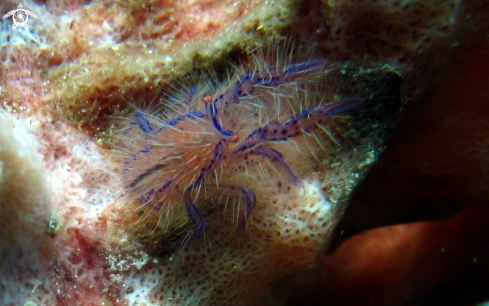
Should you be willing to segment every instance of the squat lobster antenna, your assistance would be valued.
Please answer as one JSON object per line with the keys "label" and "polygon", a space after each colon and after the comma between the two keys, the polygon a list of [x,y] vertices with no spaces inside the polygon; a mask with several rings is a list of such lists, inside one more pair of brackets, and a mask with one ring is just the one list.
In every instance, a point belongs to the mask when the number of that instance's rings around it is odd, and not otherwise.
{"label": "squat lobster antenna", "polygon": [[337,115],[343,112],[351,109],[356,107],[361,104],[365,100],[357,96],[353,96],[355,97],[351,97],[335,101],[332,102],[327,104],[322,107],[326,110],[322,111],[323,114],[332,116]]}
{"label": "squat lobster antenna", "polygon": [[285,66],[284,73],[284,75],[290,77],[295,75],[296,74],[301,74],[311,72],[316,70],[320,70],[324,69],[328,62],[329,61],[320,59],[318,60],[313,60],[301,63],[288,65],[289,66]]}

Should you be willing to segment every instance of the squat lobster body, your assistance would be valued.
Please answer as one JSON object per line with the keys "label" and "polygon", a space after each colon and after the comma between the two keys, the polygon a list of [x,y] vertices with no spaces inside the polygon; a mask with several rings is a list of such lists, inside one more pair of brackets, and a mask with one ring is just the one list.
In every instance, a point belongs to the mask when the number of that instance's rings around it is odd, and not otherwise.
{"label": "squat lobster body", "polygon": [[[248,218],[259,201],[252,186],[258,186],[260,181],[276,179],[295,188],[301,188],[301,169],[296,164],[301,152],[306,151],[314,156],[320,151],[327,151],[328,146],[336,142],[335,132],[329,129],[330,120],[358,104],[360,100],[356,97],[331,101],[330,93],[325,91],[320,81],[326,74],[327,60],[315,60],[278,66],[260,66],[251,71],[241,70],[235,78],[222,85],[200,90],[209,86],[193,87],[176,106],[177,112],[163,116],[138,110],[122,135],[118,149],[123,157],[123,184],[128,200],[160,214],[183,204],[190,219],[195,227],[189,240],[198,239],[204,234],[206,222],[198,206],[198,199],[208,197],[208,193],[244,201],[244,214],[237,223],[236,229],[239,233],[245,228]],[[297,153],[289,155],[291,148]]]}

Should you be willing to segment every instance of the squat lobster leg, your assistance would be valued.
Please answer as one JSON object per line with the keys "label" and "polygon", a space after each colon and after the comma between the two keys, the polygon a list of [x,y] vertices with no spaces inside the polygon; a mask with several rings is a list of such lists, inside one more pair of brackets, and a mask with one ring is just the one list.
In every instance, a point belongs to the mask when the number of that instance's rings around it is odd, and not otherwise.
{"label": "squat lobster leg", "polygon": [[243,195],[245,196],[246,200],[245,218],[240,220],[236,228],[236,233],[240,233],[245,229],[246,225],[246,223],[253,209],[255,208],[256,204],[256,197],[252,190],[248,188],[246,188],[238,187]]}
{"label": "squat lobster leg", "polygon": [[271,148],[266,148],[262,149],[258,148],[250,153],[263,156],[268,159],[268,160],[274,164],[278,164],[279,165],[284,169],[285,169],[290,182],[297,187],[301,187],[302,185],[299,179],[285,161],[282,154],[276,150]]}
{"label": "squat lobster leg", "polygon": [[198,209],[195,205],[191,198],[191,191],[203,185],[208,176],[212,173],[222,158],[223,152],[223,145],[220,141],[216,146],[213,158],[211,159],[210,164],[206,167],[202,168],[201,173],[195,181],[185,192],[185,205],[187,213],[189,217],[192,222],[197,228],[187,242],[201,238],[205,232],[206,222],[204,218]]}
{"label": "squat lobster leg", "polygon": [[185,199],[185,205],[187,213],[189,217],[196,227],[196,228],[191,236],[188,241],[190,241],[195,240],[201,238],[204,234],[205,232],[206,222],[204,218],[191,199],[190,193],[190,189],[186,192]]}

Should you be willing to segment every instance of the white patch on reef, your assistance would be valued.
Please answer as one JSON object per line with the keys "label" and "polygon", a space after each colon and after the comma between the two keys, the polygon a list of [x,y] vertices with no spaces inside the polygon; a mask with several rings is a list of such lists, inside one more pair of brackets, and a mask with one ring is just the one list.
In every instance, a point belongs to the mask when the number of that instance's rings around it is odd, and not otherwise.
{"label": "white patch on reef", "polygon": [[0,161],[1,165],[0,198],[0,290],[0,305],[21,305],[34,301],[40,305],[54,304],[54,297],[43,293],[37,288],[50,288],[50,275],[48,258],[54,251],[53,241],[47,232],[51,212],[56,206],[51,195],[47,179],[47,175],[42,166],[42,156],[37,152],[35,136],[29,132],[29,122],[16,119],[0,108]]}
{"label": "white patch on reef", "polygon": [[[104,208],[115,202],[115,192],[107,188],[107,181],[112,179],[110,164],[99,147],[83,132],[63,122],[54,120],[48,116],[21,113],[10,114],[0,109],[0,199],[0,266],[0,292],[5,292],[0,298],[1,305],[12,303],[19,306],[32,302],[38,305],[55,305],[55,294],[46,294],[45,290],[51,289],[52,265],[55,256],[54,235],[63,235],[63,229],[68,226],[81,227],[97,219]],[[65,251],[57,248],[57,252]]]}

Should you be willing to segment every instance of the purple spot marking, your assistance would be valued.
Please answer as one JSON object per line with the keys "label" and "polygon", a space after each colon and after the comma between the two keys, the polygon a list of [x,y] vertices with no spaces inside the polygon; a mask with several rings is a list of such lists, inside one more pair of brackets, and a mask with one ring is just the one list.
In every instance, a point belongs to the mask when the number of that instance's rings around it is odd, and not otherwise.
{"label": "purple spot marking", "polygon": [[162,186],[160,190],[160,192],[166,191],[170,186],[172,181],[172,179],[170,179],[166,181]]}
{"label": "purple spot marking", "polygon": [[147,153],[151,151],[152,147],[151,145],[148,145],[146,146],[138,152],[142,153]]}

